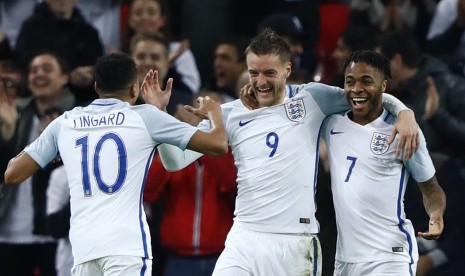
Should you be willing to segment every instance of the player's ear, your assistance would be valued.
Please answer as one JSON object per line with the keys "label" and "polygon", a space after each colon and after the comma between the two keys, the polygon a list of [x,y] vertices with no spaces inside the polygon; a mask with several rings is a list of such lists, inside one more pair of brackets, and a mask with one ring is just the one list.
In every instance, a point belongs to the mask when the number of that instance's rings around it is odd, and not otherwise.
{"label": "player's ear", "polygon": [[389,81],[385,80],[382,82],[382,88],[381,86],[382,92],[383,93],[384,93],[387,87],[387,82]]}
{"label": "player's ear", "polygon": [[98,86],[96,80],[94,83],[94,89],[96,93],[100,95],[101,92]]}
{"label": "player's ear", "polygon": [[136,84],[132,84],[134,85],[131,85],[129,92],[130,93],[130,97],[133,98],[137,98],[139,96],[139,92],[138,88],[139,88]]}
{"label": "player's ear", "polygon": [[289,78],[290,75],[292,70],[291,67],[292,69],[291,64],[291,63],[290,61],[286,67],[286,78]]}

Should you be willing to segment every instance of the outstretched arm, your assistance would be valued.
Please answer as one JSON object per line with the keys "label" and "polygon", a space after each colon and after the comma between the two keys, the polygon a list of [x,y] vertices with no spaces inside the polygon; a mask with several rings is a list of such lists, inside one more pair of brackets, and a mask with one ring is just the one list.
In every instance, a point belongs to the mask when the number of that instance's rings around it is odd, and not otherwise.
{"label": "outstretched arm", "polygon": [[[209,132],[197,131],[192,137],[186,148],[212,156],[220,156],[225,155],[228,151],[228,139],[224,124],[220,105],[208,96],[204,97],[198,97],[197,101],[200,105],[196,108],[189,106],[184,106],[187,110],[200,118],[205,120],[209,120],[211,128]],[[221,154],[215,153],[221,149]]]}
{"label": "outstretched arm", "polygon": [[228,150],[227,135],[223,123],[221,113],[221,109],[219,105],[213,101],[210,97],[206,96],[205,98],[201,97],[197,100],[200,105],[198,109],[191,106],[185,106],[186,109],[201,118],[210,120],[211,130],[208,132],[197,130],[191,138],[187,146],[187,150],[182,150],[173,146],[165,144],[160,145],[158,148],[163,165],[169,171],[176,171],[185,167],[203,155],[201,153],[213,156],[220,156],[226,154]]}
{"label": "outstretched arm", "polygon": [[446,198],[443,189],[439,185],[437,180],[434,175],[432,178],[424,182],[418,183],[418,184],[423,196],[423,201],[425,209],[428,214],[430,218],[429,223],[429,228],[427,232],[418,232],[418,235],[426,239],[437,239],[441,234],[443,230],[444,226],[443,215],[445,210],[446,204]]}
{"label": "outstretched arm", "polygon": [[9,162],[4,176],[5,184],[13,185],[14,184],[19,184],[21,183],[37,171],[40,167],[36,161],[28,154],[23,151],[16,156],[17,157],[12,158]]}
{"label": "outstretched arm", "polygon": [[[209,155],[216,156],[220,156],[226,154],[228,150],[227,137],[222,119],[221,108],[218,103],[217,103],[208,96],[205,97],[199,97],[197,100],[199,107],[195,108],[191,106],[185,106],[186,109],[202,119],[208,119],[211,124],[211,129],[209,132],[197,131],[192,137],[186,148]],[[171,93],[172,84],[173,80],[170,78],[167,82],[166,88],[163,92],[159,84],[157,70],[150,70],[146,75],[141,86],[144,100],[149,104],[156,106],[161,110],[165,111],[168,104]]]}
{"label": "outstretched arm", "polygon": [[179,148],[172,145],[167,144],[163,144],[158,147],[158,149],[162,163],[166,170],[172,172],[180,170],[184,168],[202,156],[204,154],[190,150],[184,150],[184,151]]}

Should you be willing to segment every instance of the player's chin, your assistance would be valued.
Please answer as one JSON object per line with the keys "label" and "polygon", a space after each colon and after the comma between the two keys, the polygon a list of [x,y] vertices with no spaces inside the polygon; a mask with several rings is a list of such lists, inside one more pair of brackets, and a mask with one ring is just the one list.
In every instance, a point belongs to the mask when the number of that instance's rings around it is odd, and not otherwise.
{"label": "player's chin", "polygon": [[260,107],[264,107],[271,106],[272,104],[272,102],[270,100],[258,98],[257,100]]}

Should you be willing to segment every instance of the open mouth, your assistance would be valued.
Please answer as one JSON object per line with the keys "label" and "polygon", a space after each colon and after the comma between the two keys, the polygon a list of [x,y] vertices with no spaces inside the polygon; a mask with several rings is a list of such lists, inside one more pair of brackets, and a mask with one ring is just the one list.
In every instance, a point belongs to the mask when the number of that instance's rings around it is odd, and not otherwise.
{"label": "open mouth", "polygon": [[257,86],[256,91],[259,93],[267,93],[271,92],[272,88],[271,87],[265,88],[258,88]]}
{"label": "open mouth", "polygon": [[226,76],[226,72],[222,71],[217,71],[216,74],[216,78],[225,78]]}
{"label": "open mouth", "polygon": [[355,109],[363,108],[366,104],[368,101],[368,99],[364,97],[353,97],[355,98],[351,98],[352,104]]}
{"label": "open mouth", "polygon": [[47,87],[49,83],[49,81],[45,79],[41,78],[38,78],[33,81],[33,85],[38,88],[45,87]]}

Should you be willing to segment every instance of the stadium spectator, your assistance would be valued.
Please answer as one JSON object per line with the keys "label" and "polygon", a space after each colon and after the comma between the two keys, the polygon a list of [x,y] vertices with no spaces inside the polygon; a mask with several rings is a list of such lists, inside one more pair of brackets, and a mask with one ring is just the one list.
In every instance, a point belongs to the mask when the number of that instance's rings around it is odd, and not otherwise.
{"label": "stadium spectator", "polygon": [[85,104],[96,98],[92,85],[94,80],[93,67],[95,62],[103,53],[103,47],[100,41],[98,33],[90,24],[86,22],[78,8],[76,8],[76,0],[45,0],[35,6],[33,14],[28,18],[24,22],[19,33],[15,49],[15,53],[18,61],[21,66],[26,67],[30,59],[37,51],[46,50],[57,52],[67,60],[70,70],[70,88],[76,98],[77,104]]}
{"label": "stadium spectator", "polygon": [[[4,186],[3,191],[3,197],[0,203],[0,256],[2,260],[2,275],[33,275],[33,271],[37,268],[41,275],[55,275],[55,258],[56,242],[48,231],[46,220],[46,191],[50,174],[57,165],[52,164],[46,168],[23,180],[21,186]],[[19,153],[23,148],[40,135],[45,127],[50,123],[51,119],[47,114],[56,110],[63,112],[72,108],[75,104],[74,97],[67,87],[69,79],[68,68],[63,58],[53,52],[41,52],[31,59],[28,71],[28,87],[33,96],[16,112],[14,102],[10,102],[9,116],[16,118],[9,123],[9,128],[13,131],[11,135],[2,135],[1,144],[11,149],[10,155],[1,155],[4,160],[8,159]],[[6,126],[7,121],[3,121],[3,127]],[[6,110],[2,108],[2,112]]]}
{"label": "stadium spectator", "polygon": [[[130,49],[130,53],[136,64],[138,74],[139,82],[143,81],[145,75],[151,70],[157,70],[158,76],[162,83],[167,83],[170,78],[174,80],[170,82],[172,85],[172,92],[170,102],[167,108],[168,113],[173,115],[175,113],[177,105],[180,104],[184,105],[192,102],[193,95],[197,91],[192,91],[187,84],[184,83],[182,78],[175,67],[171,66],[171,63],[169,59],[168,41],[160,34],[147,35],[137,34],[132,38]],[[141,95],[139,98],[139,102],[143,102]]]}
{"label": "stadium spectator", "polygon": [[201,83],[200,75],[197,67],[195,58],[189,48],[189,44],[188,40],[178,41],[173,40],[170,30],[170,12],[166,0],[133,0],[130,4],[127,26],[122,37],[122,48],[124,52],[128,52],[132,38],[135,34],[152,35],[161,33],[164,37],[170,41],[169,50],[171,64],[181,76],[181,80],[195,93],[199,90]]}
{"label": "stadium spectator", "polygon": [[213,68],[214,74],[204,89],[219,92],[224,96],[227,102],[237,98],[236,91],[236,85],[241,74],[247,69],[246,65],[245,54],[244,52],[249,42],[246,37],[237,35],[231,35],[221,38],[217,43],[214,52],[214,57]]}

